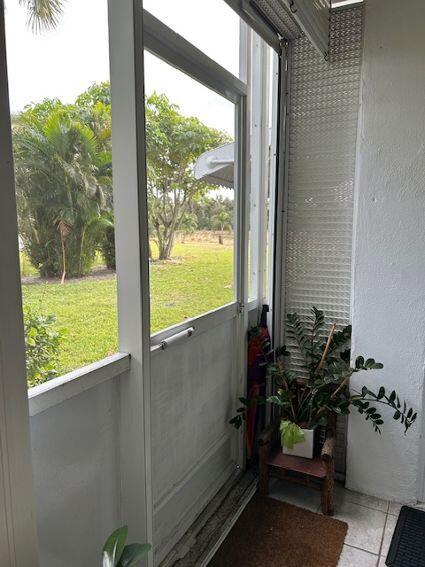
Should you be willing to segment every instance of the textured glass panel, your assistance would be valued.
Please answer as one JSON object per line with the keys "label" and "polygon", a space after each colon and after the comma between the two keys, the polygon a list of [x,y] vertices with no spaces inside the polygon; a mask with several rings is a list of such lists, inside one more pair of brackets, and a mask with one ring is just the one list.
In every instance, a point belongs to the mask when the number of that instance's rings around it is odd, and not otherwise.
{"label": "textured glass panel", "polygon": [[[352,229],[353,225],[353,198],[360,81],[362,18],[361,7],[337,11],[332,15],[330,63],[326,63],[305,37],[294,41],[292,61],[288,188],[288,210],[287,251],[285,281],[285,312],[297,312],[305,318],[313,305],[325,311],[328,322],[336,322],[339,328],[347,324],[350,317]],[[342,470],[344,460],[343,453],[344,443],[340,444],[338,467]],[[293,356],[292,365],[301,372],[300,360]],[[340,433],[344,433],[343,425]]]}

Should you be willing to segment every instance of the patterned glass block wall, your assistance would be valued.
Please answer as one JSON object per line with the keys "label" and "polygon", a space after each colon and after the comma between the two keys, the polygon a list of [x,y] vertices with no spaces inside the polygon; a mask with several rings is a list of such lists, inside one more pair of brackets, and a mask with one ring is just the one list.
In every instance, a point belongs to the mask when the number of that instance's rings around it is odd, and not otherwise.
{"label": "patterned glass block wall", "polygon": [[[325,62],[304,36],[293,41],[291,76],[288,170],[288,211],[284,284],[285,312],[296,312],[305,318],[313,305],[325,311],[328,323],[336,322],[339,329],[350,321],[351,265],[353,218],[353,196],[358,118],[363,19],[361,7],[334,11],[331,16],[330,63]],[[339,424],[339,438],[336,464],[339,471],[345,470],[345,422]],[[292,361],[293,367],[301,372],[300,361],[295,356]]]}

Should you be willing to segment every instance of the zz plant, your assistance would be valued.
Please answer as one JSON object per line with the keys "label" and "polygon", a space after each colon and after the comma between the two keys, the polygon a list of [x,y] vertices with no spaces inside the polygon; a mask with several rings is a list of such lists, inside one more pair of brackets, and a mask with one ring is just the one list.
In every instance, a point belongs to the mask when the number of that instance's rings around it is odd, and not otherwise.
{"label": "zz plant", "polygon": [[[359,390],[350,389],[349,380],[357,372],[382,369],[384,365],[371,358],[357,357],[353,366],[350,365],[351,355],[349,345],[351,337],[351,326],[347,326],[340,331],[336,331],[335,323],[325,335],[325,319],[323,311],[313,307],[311,316],[304,323],[297,313],[288,314],[286,322],[287,337],[293,350],[289,352],[285,347],[276,351],[270,350],[270,343],[266,340],[263,345],[263,354],[264,362],[267,366],[267,373],[272,379],[275,394],[267,398],[259,397],[252,399],[240,398],[242,405],[229,422],[238,429],[246,418],[246,410],[249,405],[269,403],[280,408],[281,423],[280,428],[282,445],[291,448],[296,443],[304,439],[302,428],[310,429],[318,425],[327,425],[332,416],[348,414],[353,407],[370,422],[377,433],[381,433],[381,427],[384,423],[383,415],[377,409],[378,404],[388,406],[393,412],[393,419],[400,422],[406,432],[416,420],[417,415],[412,408],[408,408],[405,401],[401,402],[395,390],[388,392],[383,385],[376,392],[364,386]],[[291,370],[285,362],[292,357],[292,368],[297,368],[297,372]]]}

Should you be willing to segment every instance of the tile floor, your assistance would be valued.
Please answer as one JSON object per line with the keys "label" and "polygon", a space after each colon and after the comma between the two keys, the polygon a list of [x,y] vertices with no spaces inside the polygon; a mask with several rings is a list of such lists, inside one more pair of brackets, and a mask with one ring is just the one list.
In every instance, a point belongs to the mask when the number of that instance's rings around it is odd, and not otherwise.
{"label": "tile floor", "polygon": [[[335,486],[335,518],[345,521],[349,527],[338,567],[384,567],[386,558],[401,505],[347,490],[339,486]],[[277,480],[270,482],[270,496],[279,500],[305,508],[320,513],[320,493],[306,487]]]}

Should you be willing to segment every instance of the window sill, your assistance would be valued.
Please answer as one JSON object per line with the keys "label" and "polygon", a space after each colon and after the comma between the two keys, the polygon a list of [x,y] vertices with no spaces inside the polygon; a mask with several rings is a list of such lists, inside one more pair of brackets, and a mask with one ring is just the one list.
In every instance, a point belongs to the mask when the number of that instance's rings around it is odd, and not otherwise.
{"label": "window sill", "polygon": [[130,368],[130,355],[123,353],[117,353],[94,363],[78,369],[34,387],[28,390],[29,406],[29,412],[30,416],[36,415],[60,403],[113,378],[117,377]]}

